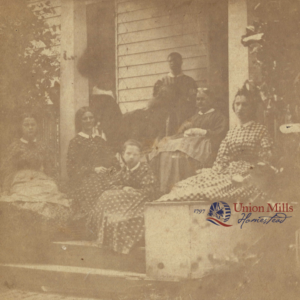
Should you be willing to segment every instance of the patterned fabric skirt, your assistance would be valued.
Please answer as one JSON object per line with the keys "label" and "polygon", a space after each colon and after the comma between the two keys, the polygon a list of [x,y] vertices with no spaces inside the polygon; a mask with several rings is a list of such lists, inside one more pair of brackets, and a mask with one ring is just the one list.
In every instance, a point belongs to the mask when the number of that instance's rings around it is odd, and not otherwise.
{"label": "patterned fabric skirt", "polygon": [[121,190],[110,190],[103,193],[94,212],[94,220],[93,224],[99,228],[98,243],[101,245],[106,246],[116,252],[124,254],[128,254],[133,247],[144,237],[144,205],[147,199],[137,192],[129,192]]}
{"label": "patterned fabric skirt", "polygon": [[200,163],[196,160],[190,157],[186,154],[179,151],[174,152],[162,152],[153,158],[151,162],[151,166],[155,174],[159,181],[160,188],[160,192],[164,194],[169,193],[174,185],[178,182],[192,176],[196,175],[196,170],[200,168]]}
{"label": "patterned fabric skirt", "polygon": [[253,186],[247,186],[235,184],[232,180],[232,175],[240,175],[245,176],[249,171],[251,164],[243,161],[237,161],[231,163],[228,168],[220,172],[219,172],[213,168],[207,169],[203,169],[196,175],[177,183],[173,188],[170,193],[163,196],[155,201],[190,201],[209,200],[214,201],[225,200],[230,201],[241,200],[252,196],[258,193],[257,189]]}
{"label": "patterned fabric skirt", "polygon": [[98,174],[94,173],[96,174],[92,174],[86,178],[84,178],[81,184],[79,189],[76,191],[76,195],[74,195],[74,203],[73,207],[74,211],[87,215],[92,211],[93,211],[98,200],[104,191],[109,190],[111,186],[111,176],[107,174]]}

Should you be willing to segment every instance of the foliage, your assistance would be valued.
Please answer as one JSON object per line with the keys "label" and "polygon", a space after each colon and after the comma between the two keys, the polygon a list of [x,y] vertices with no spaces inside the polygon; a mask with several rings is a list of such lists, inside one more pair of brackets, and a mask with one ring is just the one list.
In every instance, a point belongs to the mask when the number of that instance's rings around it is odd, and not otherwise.
{"label": "foliage", "polygon": [[42,2],[36,2],[29,6],[27,1],[21,0],[2,0],[0,6],[0,36],[1,40],[0,49],[1,54],[0,61],[0,96],[1,114],[3,115],[17,107],[43,107],[50,99],[56,105],[58,105],[59,97],[59,86],[58,79],[60,71],[60,66],[57,54],[51,53],[51,46],[56,45],[59,41],[59,28],[55,25],[49,26],[45,21],[45,17],[56,12],[51,6],[50,1]]}
{"label": "foliage", "polygon": [[247,27],[246,34],[242,38],[243,45],[249,47],[251,60],[260,75],[254,78],[255,83],[259,89],[261,98],[263,102],[265,117],[271,117],[277,124],[296,122],[300,122],[300,110],[299,112],[300,99],[300,2],[295,0],[267,0],[263,1],[253,0],[250,1],[254,19],[253,25]]}

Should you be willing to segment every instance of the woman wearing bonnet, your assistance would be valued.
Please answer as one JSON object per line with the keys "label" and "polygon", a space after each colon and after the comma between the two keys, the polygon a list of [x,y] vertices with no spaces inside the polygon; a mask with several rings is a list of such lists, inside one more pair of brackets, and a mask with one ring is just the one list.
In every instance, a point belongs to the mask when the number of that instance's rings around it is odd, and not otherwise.
{"label": "woman wearing bonnet", "polygon": [[177,135],[165,138],[159,142],[157,146],[150,155],[151,163],[160,182],[160,188],[161,192],[165,193],[169,192],[174,184],[180,181],[196,174],[196,170],[205,167],[211,167],[217,153],[219,146],[227,131],[227,120],[220,111],[214,108],[214,102],[212,94],[207,88],[198,88],[196,103],[198,109],[197,113],[188,120],[182,124],[178,131]]}

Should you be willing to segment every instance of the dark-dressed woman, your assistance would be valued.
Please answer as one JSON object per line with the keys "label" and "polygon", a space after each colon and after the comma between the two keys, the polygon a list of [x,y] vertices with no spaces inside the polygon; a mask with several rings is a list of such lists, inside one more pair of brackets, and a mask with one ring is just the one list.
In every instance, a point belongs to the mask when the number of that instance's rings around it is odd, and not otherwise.
{"label": "dark-dressed woman", "polygon": [[9,237],[12,230],[11,236],[18,236],[19,241],[18,245],[20,250],[25,248],[24,244],[34,240],[29,237],[36,238],[37,234],[31,233],[38,231],[47,232],[46,236],[39,236],[39,247],[41,247],[41,238],[49,238],[53,234],[57,237],[60,235],[62,226],[65,226],[68,220],[70,212],[70,204],[66,197],[59,191],[55,181],[57,177],[55,166],[52,154],[47,146],[39,140],[37,136],[39,127],[38,116],[32,113],[26,113],[22,115],[20,125],[21,138],[13,142],[8,148],[3,160],[1,168],[1,174],[3,193],[0,199],[3,214],[1,228],[7,226],[5,235]]}
{"label": "dark-dressed woman", "polygon": [[225,136],[228,126],[227,120],[221,112],[213,108],[213,101],[210,92],[206,89],[199,88],[197,94],[197,106],[199,111],[191,118],[182,125],[179,130],[179,134],[161,140],[157,145],[150,155],[151,164],[155,171],[156,176],[159,178],[160,186],[160,191],[164,193],[169,193],[174,184],[180,181],[196,174],[196,170],[206,167],[211,167],[216,157],[218,149],[222,140]]}
{"label": "dark-dressed woman", "polygon": [[112,189],[103,193],[98,202],[97,206],[93,212],[93,230],[97,229],[99,232],[97,243],[107,247],[118,253],[128,254],[133,247],[144,237],[144,206],[145,202],[153,201],[156,197],[157,186],[155,178],[149,166],[145,162],[141,162],[141,144],[134,140],[129,140],[124,144],[123,151],[123,158],[125,162],[125,166],[118,172],[112,182]]}
{"label": "dark-dressed woman", "polygon": [[254,121],[257,107],[257,102],[254,93],[250,90],[247,82],[240,91],[236,94],[233,105],[233,109],[239,120],[239,125],[230,130],[222,142],[215,162],[212,168],[200,170],[198,174],[176,184],[169,194],[163,196],[157,201],[168,201],[172,200],[189,201],[195,201],[204,199],[209,200],[216,200],[225,199],[229,201],[236,199],[241,200],[245,197],[251,197],[252,194],[257,192],[256,188],[252,185],[248,186],[237,186],[232,179],[247,176],[255,164],[259,162],[268,162],[272,156],[272,141],[265,127]]}
{"label": "dark-dressed woman", "polygon": [[89,107],[83,107],[76,112],[75,123],[77,134],[70,142],[67,157],[67,169],[69,180],[70,197],[74,200],[73,207],[76,213],[80,213],[84,215],[88,214],[94,207],[96,201],[104,191],[108,189],[111,177],[115,170],[119,165],[114,153],[108,147],[105,140],[95,132],[95,120],[94,115]]}

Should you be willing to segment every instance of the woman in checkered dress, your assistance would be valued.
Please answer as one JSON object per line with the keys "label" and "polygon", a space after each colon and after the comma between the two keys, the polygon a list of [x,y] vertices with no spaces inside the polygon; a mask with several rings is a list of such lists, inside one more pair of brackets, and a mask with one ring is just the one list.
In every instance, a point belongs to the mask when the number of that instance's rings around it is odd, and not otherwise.
{"label": "woman in checkered dress", "polygon": [[239,125],[229,131],[220,146],[216,160],[212,168],[199,170],[198,174],[176,184],[173,188],[170,193],[163,196],[156,201],[176,201],[221,200],[240,200],[250,197],[253,193],[257,193],[257,189],[253,186],[237,186],[231,179],[245,177],[257,162],[268,162],[272,156],[272,141],[265,127],[254,121],[257,107],[257,103],[254,96],[253,92],[249,90],[246,83],[243,88],[237,92],[233,105],[233,109],[239,120]]}

